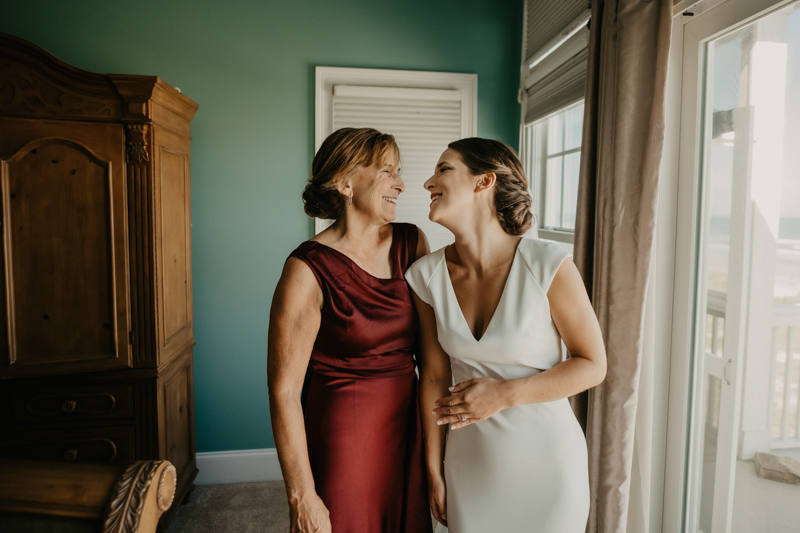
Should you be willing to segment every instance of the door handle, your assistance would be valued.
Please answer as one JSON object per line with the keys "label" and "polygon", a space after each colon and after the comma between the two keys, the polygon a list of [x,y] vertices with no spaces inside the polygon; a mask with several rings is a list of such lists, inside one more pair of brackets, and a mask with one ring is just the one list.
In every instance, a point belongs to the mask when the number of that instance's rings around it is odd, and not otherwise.
{"label": "door handle", "polygon": [[728,359],[725,364],[723,368],[723,377],[728,386],[732,385],[728,378],[727,374],[728,368],[732,361],[731,359]]}

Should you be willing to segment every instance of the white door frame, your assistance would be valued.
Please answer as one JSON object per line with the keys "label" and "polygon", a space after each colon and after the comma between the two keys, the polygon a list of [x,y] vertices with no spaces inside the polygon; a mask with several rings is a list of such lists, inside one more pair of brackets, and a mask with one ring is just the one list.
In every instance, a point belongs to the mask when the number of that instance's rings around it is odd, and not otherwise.
{"label": "white door frame", "polygon": [[[658,232],[657,255],[662,258],[672,252],[675,264],[663,274],[672,274],[672,284],[665,280],[657,291],[660,295],[671,295],[671,336],[669,344],[669,376],[663,502],[661,528],[664,533],[681,533],[686,531],[693,513],[696,486],[692,482],[694,469],[689,452],[703,421],[694,419],[694,401],[702,402],[705,374],[701,359],[696,365],[692,358],[696,345],[702,349],[702,339],[696,342],[694,336],[698,320],[705,320],[705,313],[696,315],[694,310],[701,308],[695,286],[701,267],[696,256],[700,248],[698,225],[698,202],[702,192],[698,186],[702,161],[699,143],[705,117],[700,115],[703,89],[701,72],[703,45],[711,40],[794,0],[729,0],[721,4],[712,6],[691,18],[676,18],[670,64],[672,83],[667,92],[667,101],[680,107],[679,117],[668,118],[665,138],[664,169],[661,180],[659,224],[672,222]],[[723,432],[732,438],[738,438],[738,403],[734,398],[741,393],[742,357],[717,371],[731,383],[733,411],[727,414],[732,425]],[[733,489],[730,485],[720,498],[728,498]]]}

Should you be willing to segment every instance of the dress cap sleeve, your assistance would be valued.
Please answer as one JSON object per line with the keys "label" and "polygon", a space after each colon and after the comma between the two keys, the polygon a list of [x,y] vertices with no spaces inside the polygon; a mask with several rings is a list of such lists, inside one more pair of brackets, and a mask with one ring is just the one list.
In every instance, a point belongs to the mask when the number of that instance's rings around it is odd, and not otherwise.
{"label": "dress cap sleeve", "polygon": [[287,259],[294,258],[301,260],[309,267],[316,279],[318,284],[321,286],[323,285],[320,272],[319,271],[319,265],[317,265],[309,255],[314,253],[313,252],[318,244],[313,241],[306,241],[301,244],[291,253]]}
{"label": "dress cap sleeve", "polygon": [[432,278],[444,256],[444,247],[419,259],[411,265],[405,274],[406,280],[413,291],[421,300],[427,304],[432,306],[432,299],[429,286]]}
{"label": "dress cap sleeve", "polygon": [[423,277],[422,269],[418,267],[421,259],[411,265],[405,273],[405,279],[414,293],[424,302],[429,305],[431,305],[430,293],[428,289],[427,282]]}
{"label": "dress cap sleeve", "polygon": [[558,244],[540,239],[523,238],[519,245],[519,249],[531,273],[535,277],[543,291],[547,293],[556,274],[563,261],[573,256],[572,254],[560,247]]}

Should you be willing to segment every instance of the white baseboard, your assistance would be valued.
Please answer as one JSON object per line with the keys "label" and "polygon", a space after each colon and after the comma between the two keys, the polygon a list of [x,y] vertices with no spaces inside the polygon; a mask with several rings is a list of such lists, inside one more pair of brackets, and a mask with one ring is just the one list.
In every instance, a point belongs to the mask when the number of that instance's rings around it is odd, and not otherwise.
{"label": "white baseboard", "polygon": [[198,474],[194,484],[201,485],[239,483],[246,482],[277,481],[283,479],[276,450],[272,448],[262,449],[196,453]]}

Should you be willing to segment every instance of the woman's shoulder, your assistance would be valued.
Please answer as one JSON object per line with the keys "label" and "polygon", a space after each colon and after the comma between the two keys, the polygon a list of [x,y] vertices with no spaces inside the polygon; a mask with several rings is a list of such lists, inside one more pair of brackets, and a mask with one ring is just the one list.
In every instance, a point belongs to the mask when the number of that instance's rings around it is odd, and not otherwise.
{"label": "woman's shoulder", "polygon": [[419,251],[419,247],[421,236],[421,231],[416,225],[408,223],[391,223],[393,234],[393,248],[397,250],[399,254],[401,264],[404,271],[414,262]]}
{"label": "woman's shoulder", "polygon": [[412,248],[416,249],[416,245],[418,241],[420,230],[417,226],[411,223],[397,222],[390,223],[393,230],[393,235],[397,236],[398,234],[402,236],[402,241]]}
{"label": "woman's shoulder", "polygon": [[390,222],[391,226],[397,231],[400,231],[404,233],[418,233],[418,227],[412,223],[398,222]]}
{"label": "woman's shoulder", "polygon": [[307,240],[298,245],[289,255],[288,257],[293,257],[299,259],[303,259],[307,258],[310,254],[313,255],[313,252],[318,251],[321,247],[321,243],[317,241],[311,240]]}
{"label": "woman's shoulder", "polygon": [[342,261],[339,259],[337,251],[327,245],[316,240],[307,240],[298,245],[289,255],[286,261],[289,263],[292,258],[302,261],[318,275],[321,271],[336,270],[342,268],[337,264]]}
{"label": "woman's shoulder", "polygon": [[568,250],[558,243],[551,241],[538,238],[524,236],[521,240],[519,247],[521,251],[526,252],[530,255],[537,255],[542,257],[546,257],[563,254],[571,255]]}
{"label": "woman's shoulder", "polygon": [[431,277],[435,274],[443,262],[445,257],[444,252],[446,247],[443,247],[416,260],[407,271],[407,276],[410,275],[422,279],[426,285],[430,282]]}
{"label": "woman's shoulder", "polygon": [[418,297],[424,302],[429,305],[433,305],[429,287],[434,276],[439,272],[441,267],[444,262],[444,247],[443,247],[416,260],[405,273],[405,278],[411,288]]}
{"label": "woman's shoulder", "polygon": [[520,255],[524,261],[528,270],[546,293],[558,269],[564,260],[572,256],[570,252],[557,243],[536,238],[523,237],[518,247]]}

